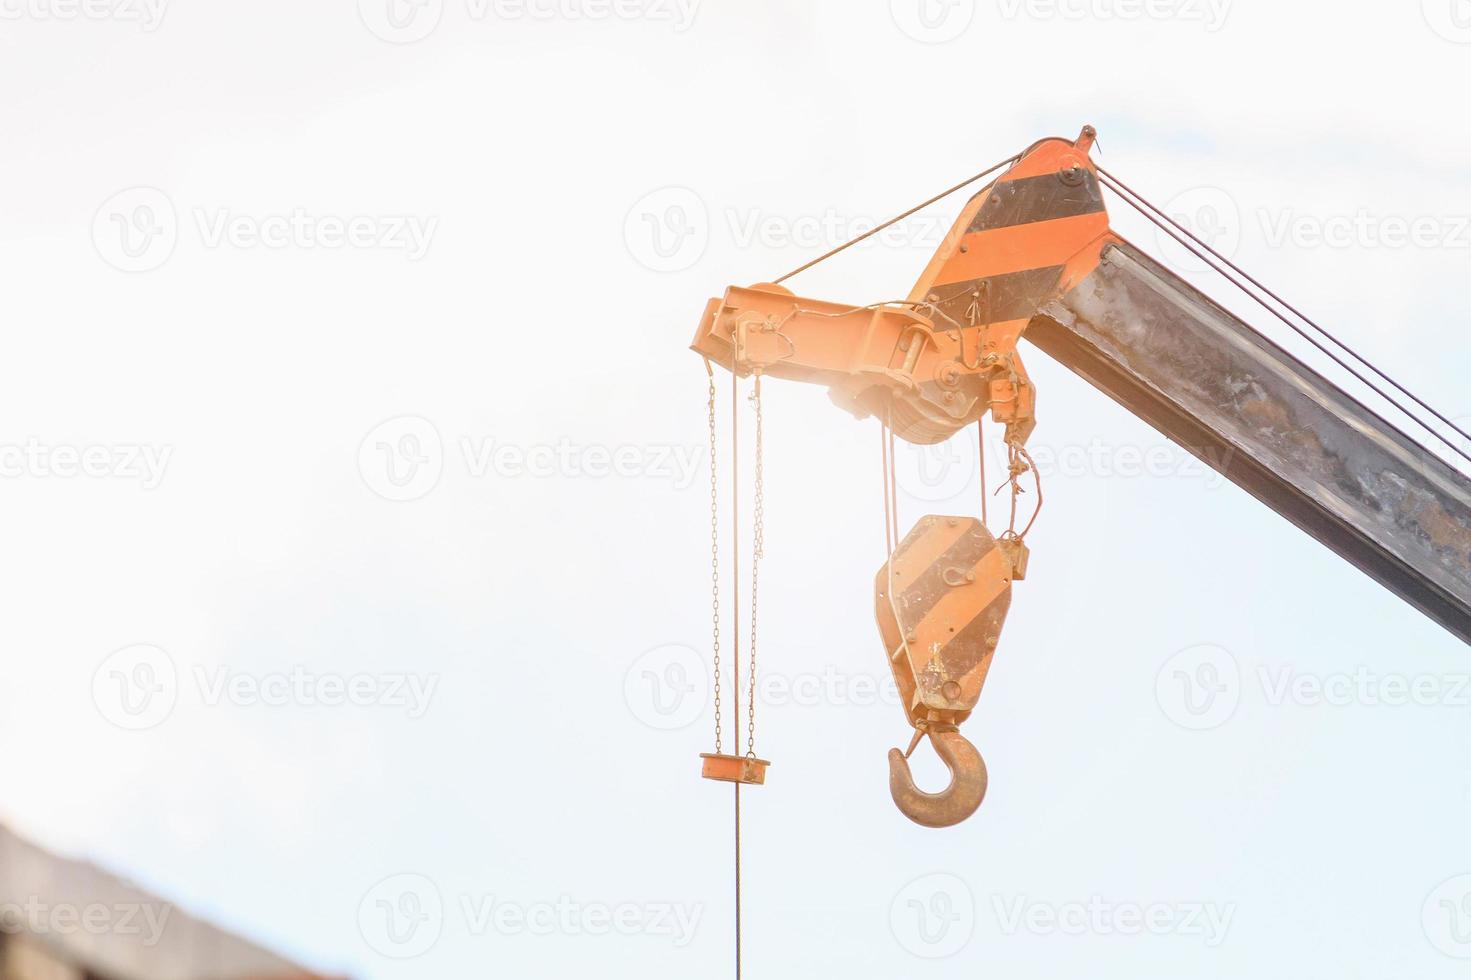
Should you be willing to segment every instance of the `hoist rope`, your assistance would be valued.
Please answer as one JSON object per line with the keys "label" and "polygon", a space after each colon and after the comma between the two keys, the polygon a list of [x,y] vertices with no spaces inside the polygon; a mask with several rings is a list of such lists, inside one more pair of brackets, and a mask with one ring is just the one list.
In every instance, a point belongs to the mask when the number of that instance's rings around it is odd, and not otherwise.
{"label": "hoist rope", "polygon": [[[1471,435],[1349,346],[1102,167],[1094,165],[1102,183],[1133,208],[1347,372],[1470,463],[1471,454],[1353,366],[1284,313],[1284,309],[1471,445]],[[708,360],[711,470],[713,648],[714,652],[716,753],[722,750],[721,650],[718,569],[718,479],[716,465],[715,382]],[[1040,473],[1023,447],[1012,447],[1008,482],[1013,490],[1008,534],[1023,538],[1035,522],[1042,505]],[[754,758],[754,744],[757,563],[763,547],[760,377],[758,373],[753,394],[756,408],[756,526],[753,539],[751,657],[747,755]],[[1018,152],[773,280],[777,285],[833,257],[1021,158]],[[731,439],[732,521],[732,623],[739,623],[739,584],[738,341],[732,345]],[[898,498],[892,404],[887,417],[880,420],[884,486],[885,538],[892,578],[892,556],[898,545]],[[742,969],[741,812],[739,781],[734,783],[735,904],[735,963],[737,980]],[[1036,481],[1037,501],[1030,519],[1019,534],[1015,531],[1019,474],[1030,468]],[[734,721],[737,746],[740,733],[739,632],[736,628],[730,638]],[[987,521],[984,429],[977,425],[983,524]],[[904,305],[927,308],[944,317],[933,303],[898,301],[870,306]],[[892,601],[892,579],[888,590]]]}
{"label": "hoist rope", "polygon": [[960,190],[995,171],[1020,159],[1021,154],[1014,154],[917,205],[871,229],[849,240],[774,280],[778,284],[828,259],[927,207]]}
{"label": "hoist rope", "polygon": [[[739,744],[740,721],[739,652],[739,520],[738,365],[740,341],[733,335],[731,371],[732,378],[731,395],[732,419],[731,423],[732,521],[732,577],[731,582],[732,600],[732,666],[733,704],[735,740]],[[736,980],[740,980],[742,971],[741,809],[740,784],[738,780],[734,785],[734,870],[735,968]]]}

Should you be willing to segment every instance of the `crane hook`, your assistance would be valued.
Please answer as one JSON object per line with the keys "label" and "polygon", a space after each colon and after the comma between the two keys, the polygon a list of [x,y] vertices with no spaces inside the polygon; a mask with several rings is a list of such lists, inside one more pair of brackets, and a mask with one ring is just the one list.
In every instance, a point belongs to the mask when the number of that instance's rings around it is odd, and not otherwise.
{"label": "crane hook", "polygon": [[914,783],[907,760],[925,730],[917,730],[908,752],[892,749],[888,753],[891,794],[899,810],[916,823],[929,827],[947,827],[963,821],[976,811],[987,792],[988,776],[985,764],[979,752],[953,725],[930,724],[927,731],[932,746],[951,774],[950,784],[937,794],[921,791]]}

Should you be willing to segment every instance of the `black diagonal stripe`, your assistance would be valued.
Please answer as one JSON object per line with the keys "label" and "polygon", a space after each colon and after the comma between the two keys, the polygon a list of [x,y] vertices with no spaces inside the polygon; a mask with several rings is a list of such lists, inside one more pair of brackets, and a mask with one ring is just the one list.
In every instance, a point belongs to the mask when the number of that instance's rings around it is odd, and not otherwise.
{"label": "black diagonal stripe", "polygon": [[1053,173],[1001,182],[996,185],[969,225],[968,233],[1103,211],[1104,205],[1098,181],[1093,171],[1081,170],[1081,181],[1071,185],[1065,182],[1058,173]]}
{"label": "black diagonal stripe", "polygon": [[928,613],[953,587],[944,582],[946,569],[959,568],[962,574],[973,569],[997,544],[989,534],[977,535],[968,530],[924,571],[901,591],[899,608],[904,620],[904,627],[908,629],[918,625]]}
{"label": "black diagonal stripe", "polygon": [[988,636],[998,636],[1008,610],[1011,592],[1009,584],[982,610],[953,636],[941,653],[945,666],[951,677],[958,677],[976,668],[990,651],[986,643]]}
{"label": "black diagonal stripe", "polygon": [[1031,318],[1043,301],[1050,298],[1060,279],[1065,266],[1057,265],[1024,270],[938,286],[932,291],[938,298],[935,303],[948,317],[965,326]]}

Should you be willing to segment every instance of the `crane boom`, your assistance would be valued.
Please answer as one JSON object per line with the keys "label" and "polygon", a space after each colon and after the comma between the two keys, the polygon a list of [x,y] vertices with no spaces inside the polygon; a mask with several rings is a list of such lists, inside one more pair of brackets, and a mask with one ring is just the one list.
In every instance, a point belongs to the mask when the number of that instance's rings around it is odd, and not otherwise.
{"label": "crane boom", "polygon": [[1128,243],[1107,245],[1095,270],[1077,286],[1043,304],[1026,329],[1024,337],[1461,639],[1471,644],[1471,483],[1460,473],[1339,387]]}
{"label": "crane boom", "polygon": [[[776,283],[734,288],[708,303],[691,347],[736,375],[763,375],[826,385],[835,403],[859,417],[878,416],[891,437],[922,445],[940,442],[988,413],[1004,427],[1014,500],[1031,461],[1024,445],[1035,428],[1038,396],[1017,348],[1025,338],[1461,639],[1471,645],[1471,480],[1343,389],[1119,236],[1109,225],[1098,169],[1089,156],[1096,133],[1087,126],[1076,140],[1043,139],[1012,159],[1010,168],[969,200],[906,299],[858,307],[802,298]],[[1029,555],[1012,508],[1012,526],[994,539],[984,523],[962,515],[927,515],[902,539],[896,532],[874,585],[879,632],[917,741],[926,734],[954,777],[947,791],[927,795],[913,786],[905,753],[890,752],[891,794],[905,815],[928,827],[963,821],[980,803],[986,787],[985,763],[956,729],[972,712],[986,679],[1015,581],[1024,579]],[[891,472],[886,477],[886,521],[890,521]]]}

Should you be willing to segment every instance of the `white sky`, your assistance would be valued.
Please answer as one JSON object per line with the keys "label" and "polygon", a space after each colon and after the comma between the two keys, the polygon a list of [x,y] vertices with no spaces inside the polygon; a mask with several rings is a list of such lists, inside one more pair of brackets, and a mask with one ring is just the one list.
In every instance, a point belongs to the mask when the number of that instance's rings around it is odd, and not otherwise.
{"label": "white sky", "polygon": [[[1041,137],[1097,125],[1105,166],[1220,233],[1237,258],[1454,417],[1471,417],[1466,307],[1471,13],[1463,0],[1395,4],[1180,0],[988,0],[885,4],[624,0],[610,17],[570,0],[404,7],[397,33],[381,4],[98,0],[81,15],[62,0],[0,0],[0,125],[10,138],[0,168],[5,383],[0,388],[3,820],[50,847],[90,857],[317,968],[368,978],[523,976],[688,977],[724,974],[730,953],[730,792],[696,777],[711,725],[698,670],[709,637],[703,371],[687,347],[706,296],[773,275]],[[767,787],[746,793],[747,964],[749,976],[1461,976],[1471,952],[1470,697],[1463,645],[1030,348],[1041,419],[1033,444],[1054,460],[1032,554],[970,735],[990,764],[991,794],[975,819],[946,832],[909,825],[888,800],[884,752],[908,735],[899,706],[863,694],[888,676],[871,613],[871,579],[882,558],[876,433],[809,388],[769,385],[762,668],[782,685],[766,692],[757,749],[774,763]],[[791,283],[809,296],[865,303],[905,293],[959,201]],[[973,455],[906,456],[901,520],[976,509]],[[1371,691],[1427,677],[1433,705],[1316,704],[1277,685],[1344,675]],[[1204,731],[1179,726],[1170,679],[1204,665],[1220,670],[1235,712]],[[261,703],[249,686],[298,674],[360,688],[369,704]],[[172,711],[128,732],[115,683],[149,663]],[[423,899],[419,932],[383,930],[405,890]],[[661,256],[646,216],[693,235]],[[387,471],[382,445],[428,458],[427,469]],[[1159,936],[1120,927],[1134,908],[1160,915]],[[1156,240],[1114,207],[1117,226],[1157,253]],[[622,446],[625,474],[588,475]],[[1395,225],[1420,220],[1419,243],[1394,243]]]}

